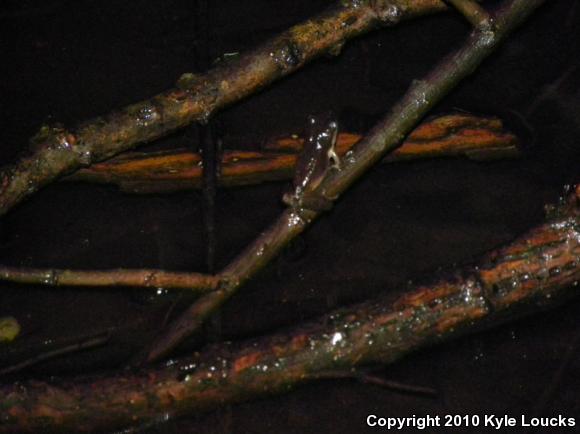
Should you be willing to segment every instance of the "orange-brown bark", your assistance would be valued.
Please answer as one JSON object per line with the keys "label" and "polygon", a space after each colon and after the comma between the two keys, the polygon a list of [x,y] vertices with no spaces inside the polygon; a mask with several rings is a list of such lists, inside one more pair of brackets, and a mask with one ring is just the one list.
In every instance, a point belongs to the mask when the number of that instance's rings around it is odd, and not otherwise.
{"label": "orange-brown bark", "polygon": [[[481,117],[465,114],[451,114],[434,118],[424,122],[409,135],[401,147],[385,158],[384,162],[392,162],[450,156],[462,156],[479,160],[518,156],[517,137],[504,130],[501,119],[491,117]],[[164,192],[200,188],[202,175],[201,156],[188,150],[179,149],[174,151],[154,153],[130,153],[80,170],[69,178],[70,180],[118,184],[124,191],[136,193]],[[262,147],[263,151],[225,151],[222,158],[219,182],[225,187],[246,185],[292,178],[298,154],[303,146],[303,139],[297,136],[290,136],[271,140]],[[343,157],[362,136],[358,134],[344,132],[338,135],[337,152]]]}
{"label": "orange-brown bark", "polygon": [[567,206],[558,217],[533,229],[510,244],[485,256],[478,265],[449,273],[452,277],[417,287],[394,301],[386,297],[333,312],[316,321],[279,334],[240,344],[217,344],[187,358],[144,370],[91,378],[75,378],[64,381],[27,381],[0,386],[0,432],[76,431],[108,430],[161,421],[269,394],[286,392],[305,382],[324,377],[324,373],[347,370],[360,365],[392,362],[419,348],[486,326],[491,326],[547,306],[577,294],[580,275],[580,212],[578,205],[579,190],[570,196]]}

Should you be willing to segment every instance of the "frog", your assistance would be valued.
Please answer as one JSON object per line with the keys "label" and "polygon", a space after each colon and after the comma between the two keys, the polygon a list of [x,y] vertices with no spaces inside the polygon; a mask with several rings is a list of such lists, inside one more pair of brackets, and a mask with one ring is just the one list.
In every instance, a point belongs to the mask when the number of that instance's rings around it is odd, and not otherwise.
{"label": "frog", "polygon": [[307,119],[306,132],[303,148],[298,158],[293,181],[293,191],[286,193],[283,198],[283,202],[294,209],[308,209],[316,212],[329,210],[332,206],[332,201],[315,191],[332,170],[340,170],[341,164],[336,148],[339,126],[335,116],[330,112],[317,115],[309,115]]}

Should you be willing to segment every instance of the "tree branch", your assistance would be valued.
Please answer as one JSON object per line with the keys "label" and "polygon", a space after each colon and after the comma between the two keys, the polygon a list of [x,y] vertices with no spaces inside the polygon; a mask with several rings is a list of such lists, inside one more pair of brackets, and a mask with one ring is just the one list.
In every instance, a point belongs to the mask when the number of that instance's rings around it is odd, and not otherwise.
{"label": "tree branch", "polygon": [[313,18],[297,25],[234,61],[222,64],[203,75],[184,74],[177,83],[177,87],[103,117],[92,119],[69,131],[60,126],[44,126],[33,139],[30,153],[11,166],[5,167],[0,177],[0,215],[4,214],[25,198],[59,177],[132,148],[141,143],[151,141],[195,121],[204,122],[216,111],[237,101],[294,72],[312,60],[328,52],[337,53],[346,41],[380,26],[394,25],[400,21],[443,10],[447,7],[441,0],[410,0],[350,1],[337,1],[335,6]]}
{"label": "tree branch", "polygon": [[[462,156],[476,160],[487,160],[519,156],[516,137],[503,129],[502,121],[498,118],[477,116],[466,114],[449,114],[425,121],[406,138],[402,146],[384,159],[385,163],[451,156]],[[125,192],[145,194],[150,193],[170,192],[201,188],[202,166],[202,156],[185,149],[150,153],[128,153],[78,171],[64,180],[116,184]],[[222,187],[250,185],[270,181],[286,180],[292,177],[298,154],[303,147],[303,139],[294,136],[276,139],[263,146],[263,152],[226,150],[221,161],[219,182]],[[344,132],[339,134],[336,147],[340,156],[346,154],[362,135]]]}
{"label": "tree branch", "polygon": [[218,279],[214,276],[197,273],[171,272],[154,269],[139,269],[133,270],[123,269],[96,271],[53,269],[36,269],[0,266],[0,279],[21,283],[40,284],[51,286],[82,286],[105,287],[117,286],[174,289],[181,289],[188,290],[195,294],[202,294],[217,288]]}
{"label": "tree branch", "polygon": [[258,397],[287,392],[306,382],[361,365],[391,363],[420,348],[539,311],[578,294],[578,282],[580,278],[580,212],[577,188],[564,208],[560,208],[558,217],[533,229],[510,244],[485,256],[477,265],[449,273],[451,277],[418,287],[394,300],[384,297],[330,313],[316,321],[285,332],[240,344],[223,343],[214,345],[190,357],[139,371],[132,370],[109,376],[75,378],[65,381],[22,381],[0,387],[0,432],[38,432],[42,431],[81,432],[97,430],[107,431],[158,422]]}
{"label": "tree branch", "polygon": [[[420,158],[463,155],[476,160],[515,156],[519,154],[516,136],[503,131],[502,122],[497,118],[486,118],[465,114],[453,114],[434,118],[422,124],[409,135],[401,147],[385,158],[383,162],[404,161]],[[72,179],[77,180],[82,179],[99,182],[116,182],[134,189],[141,193],[199,187],[201,180],[201,169],[196,162],[201,162],[201,156],[185,150],[152,154],[128,154],[78,172]],[[117,286],[174,289],[187,290],[195,294],[202,294],[217,288],[219,279],[215,276],[196,273],[170,272],[157,269],[135,270],[125,269],[94,271],[55,269],[36,269],[0,266],[0,280],[52,286],[74,286],[107,287]],[[298,153],[303,147],[303,139],[289,137],[271,141],[264,146],[265,152],[227,151],[222,162],[221,185],[245,185],[251,182],[286,179],[292,176]],[[341,156],[347,153],[360,138],[357,134],[341,133],[336,147]]]}
{"label": "tree branch", "polygon": [[[399,146],[404,138],[428,111],[464,78],[474,71],[479,65],[517,25],[526,19],[545,0],[511,0],[504,3],[494,16],[494,29],[477,29],[473,31],[461,49],[445,59],[423,80],[413,82],[409,90],[399,103],[395,105],[388,116],[371,130],[364,139],[355,144],[351,152],[343,161],[341,170],[334,170],[318,185],[313,194],[319,195],[330,201],[336,200],[346,189],[389,152]],[[220,273],[221,284],[217,290],[201,297],[172,324],[166,334],[156,341],[148,352],[147,361],[156,361],[167,355],[186,337],[198,330],[201,324],[236,292],[238,288],[273,258],[287,243],[304,230],[321,213],[306,209],[289,208],[267,229]]]}
{"label": "tree branch", "polygon": [[492,25],[492,21],[490,15],[478,4],[473,0],[446,0],[451,4],[461,13],[462,13],[469,22],[476,28],[480,29],[484,29],[488,28]]}

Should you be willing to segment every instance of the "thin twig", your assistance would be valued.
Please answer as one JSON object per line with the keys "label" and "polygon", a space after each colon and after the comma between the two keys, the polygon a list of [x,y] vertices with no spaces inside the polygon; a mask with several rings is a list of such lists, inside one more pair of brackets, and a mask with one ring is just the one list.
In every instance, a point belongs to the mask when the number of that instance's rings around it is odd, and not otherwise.
{"label": "thin twig", "polygon": [[453,5],[459,12],[463,14],[468,21],[476,28],[481,29],[489,28],[492,24],[491,18],[484,8],[483,8],[473,0],[447,0],[447,2]]}
{"label": "thin twig", "polygon": [[0,369],[0,376],[14,373],[30,367],[39,363],[65,355],[104,345],[110,340],[110,333],[100,334],[69,345],[36,355],[28,359],[13,365]]}
{"label": "thin twig", "polygon": [[[343,192],[386,154],[399,146],[404,138],[428,111],[465,77],[472,73],[509,33],[518,24],[525,20],[529,14],[546,0],[513,0],[505,3],[494,16],[494,29],[475,29],[461,48],[434,69],[424,80],[414,81],[407,93],[386,118],[373,128],[368,135],[354,146],[349,156],[343,160],[342,169],[332,171],[317,187],[314,192],[329,201],[336,200]],[[159,360],[170,353],[184,338],[197,331],[204,321],[234,294],[238,288],[263,267],[292,239],[306,229],[320,213],[312,210],[289,208],[267,229],[220,273],[221,283],[217,290],[200,298],[177,319],[160,339],[153,343],[147,358],[149,362]]]}
{"label": "thin twig", "polygon": [[124,269],[95,271],[91,271],[56,269],[36,269],[0,266],[0,279],[21,283],[40,284],[51,286],[78,286],[111,287],[115,286],[190,290],[194,294],[201,294],[209,292],[217,287],[218,281],[217,277],[196,273],[172,272],[151,269],[131,270]]}
{"label": "thin twig", "polygon": [[503,248],[489,253],[476,266],[455,270],[447,279],[416,287],[393,301],[388,296],[332,312],[315,321],[284,332],[237,344],[227,343],[216,344],[186,358],[142,370],[127,370],[116,374],[45,381],[21,381],[0,386],[0,432],[64,432],[111,431],[187,415],[258,397],[287,392],[306,382],[322,377],[329,371],[344,371],[364,365],[389,364],[412,352],[430,345],[543,310],[579,294],[580,266],[580,211],[577,197],[571,196],[570,206],[560,217],[538,226]]}
{"label": "thin twig", "polygon": [[[476,160],[505,157],[512,157],[519,154],[516,137],[503,130],[501,121],[497,118],[481,117],[465,114],[451,114],[432,119],[423,123],[409,135],[402,146],[382,160],[386,162],[411,160],[418,158],[465,155]],[[8,267],[0,265],[0,280],[54,286],[79,286],[102,287],[121,286],[188,290],[196,294],[202,294],[218,287],[218,277],[196,273],[170,272],[158,269],[138,270],[123,269],[94,271]],[[75,179],[127,183],[133,187],[140,186],[140,191],[171,191],[170,187],[181,189],[199,185],[201,172],[196,163],[201,161],[199,154],[181,150],[172,153],[126,155],[79,172]],[[224,171],[221,180],[227,185],[244,185],[250,182],[259,182],[284,179],[292,176],[297,156],[303,145],[303,139],[290,137],[274,140],[264,145],[265,152],[230,151],[223,157]],[[343,132],[337,144],[337,152],[344,156],[362,136]],[[180,183],[168,185],[164,174],[173,180]]]}
{"label": "thin twig", "polygon": [[403,20],[447,9],[442,0],[341,1],[332,8],[290,29],[232,62],[226,62],[202,75],[184,74],[178,82],[177,87],[103,117],[92,119],[71,130],[58,126],[44,126],[32,141],[31,154],[22,158],[14,165],[6,167],[0,177],[0,215],[4,214],[25,198],[59,177],[132,148],[141,143],[151,141],[196,121],[205,122],[218,110],[235,102],[296,71],[312,60],[329,52],[338,53],[337,47],[341,47],[346,41],[380,26],[393,25]]}

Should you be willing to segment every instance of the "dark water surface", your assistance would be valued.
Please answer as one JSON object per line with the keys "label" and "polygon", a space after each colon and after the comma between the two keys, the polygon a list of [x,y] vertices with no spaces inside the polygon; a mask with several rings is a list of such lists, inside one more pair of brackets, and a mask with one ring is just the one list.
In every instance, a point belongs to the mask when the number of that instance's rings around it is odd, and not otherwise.
{"label": "dark water surface", "polygon": [[[578,182],[580,119],[580,6],[577,1],[551,1],[435,110],[440,113],[457,109],[501,116],[524,141],[524,158],[483,164],[461,159],[434,160],[376,167],[341,199],[332,212],[316,223],[302,238],[231,300],[207,330],[208,340],[232,339],[261,334],[308,319],[337,306],[359,301],[384,291],[405,291],[409,281],[431,275],[440,268],[468,262],[543,221],[544,204],[556,201],[565,184]],[[154,428],[147,432],[260,433],[365,432],[365,417],[370,413],[386,416],[481,414],[578,417],[580,413],[580,304],[575,300],[550,311],[421,351],[384,370],[388,379],[437,388],[437,399],[410,396],[347,381],[331,381],[310,385],[288,395],[243,404]],[[196,1],[3,0],[0,4],[0,120],[0,163],[11,162],[43,122],[56,121],[69,125],[148,97],[171,86],[181,73],[196,70]],[[148,196],[128,196],[111,187],[80,184],[57,184],[47,187],[3,218],[0,245],[1,263],[20,266],[97,269],[129,267],[203,271],[205,252],[200,192]],[[377,32],[347,44],[339,57],[319,60],[293,76],[219,114],[215,122],[226,148],[250,148],[265,137],[300,131],[308,114],[330,109],[339,113],[345,129],[365,131],[403,94],[412,79],[421,78],[441,56],[460,45],[469,28],[457,13],[429,17]],[[13,315],[22,323],[23,335],[10,347],[0,348],[3,365],[35,351],[48,340],[67,340],[110,327],[119,327],[109,346],[40,365],[18,375],[19,379],[90,372],[119,367],[155,335],[170,310],[174,315],[189,302],[185,297],[134,290],[48,289],[36,286],[1,283],[0,316]],[[210,6],[210,56],[244,50],[324,8],[330,0],[212,0]],[[218,192],[216,266],[223,267],[282,210],[280,196],[289,185],[281,183]],[[178,147],[197,135],[190,129],[147,146],[152,149]],[[481,432],[466,428],[448,432]]]}

